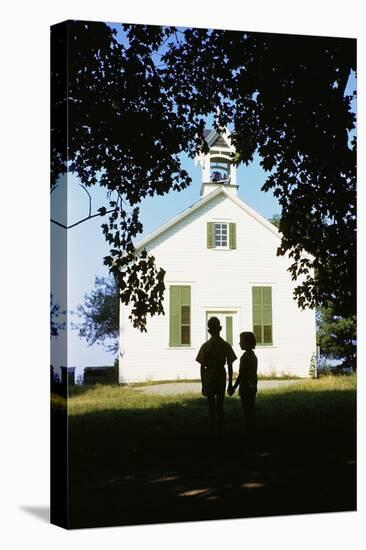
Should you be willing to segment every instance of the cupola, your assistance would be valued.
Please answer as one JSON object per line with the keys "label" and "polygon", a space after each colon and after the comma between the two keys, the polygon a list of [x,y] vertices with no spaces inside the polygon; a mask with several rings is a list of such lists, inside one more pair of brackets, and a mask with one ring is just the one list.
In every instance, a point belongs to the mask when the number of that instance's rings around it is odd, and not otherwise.
{"label": "cupola", "polygon": [[204,129],[204,137],[207,143],[209,150],[207,154],[202,153],[196,158],[196,162],[201,165],[202,171],[202,178],[200,195],[204,196],[221,186],[225,186],[226,189],[237,195],[236,172],[236,167],[233,162],[233,158],[235,153],[235,149],[230,140],[230,135],[226,129],[221,132],[215,130]]}

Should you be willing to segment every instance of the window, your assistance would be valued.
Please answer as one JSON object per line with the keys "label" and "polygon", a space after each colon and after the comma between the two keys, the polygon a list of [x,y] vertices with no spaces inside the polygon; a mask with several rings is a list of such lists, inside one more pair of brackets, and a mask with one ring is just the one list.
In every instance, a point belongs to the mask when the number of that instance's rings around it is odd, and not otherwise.
{"label": "window", "polygon": [[207,247],[214,249],[236,249],[236,223],[218,222],[207,222]]}
{"label": "window", "polygon": [[272,317],[272,287],[253,287],[252,290],[253,316],[253,331],[256,337],[257,343],[259,345],[269,345],[273,344]]}
{"label": "window", "polygon": [[228,245],[228,230],[227,223],[216,223],[214,224],[215,228],[215,247],[225,247],[225,249]]}
{"label": "window", "polygon": [[190,286],[170,286],[170,324],[169,347],[190,346],[191,340],[191,290]]}

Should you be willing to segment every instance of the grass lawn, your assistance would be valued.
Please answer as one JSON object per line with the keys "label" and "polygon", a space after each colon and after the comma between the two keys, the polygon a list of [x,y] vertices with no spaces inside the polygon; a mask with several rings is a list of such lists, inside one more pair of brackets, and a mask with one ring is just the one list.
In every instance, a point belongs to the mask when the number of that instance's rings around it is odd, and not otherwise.
{"label": "grass lawn", "polygon": [[[258,393],[257,402],[257,432],[255,440],[250,440],[243,434],[241,405],[237,397],[225,398],[225,429],[221,435],[209,434],[206,399],[196,394],[165,396],[147,394],[135,387],[99,386],[92,388],[76,388],[68,401],[70,486],[70,527],[77,527],[181,521],[303,513],[355,510],[356,488],[356,376],[346,377],[325,377],[318,380],[301,380],[287,387]],[[64,415],[65,400],[53,397],[53,415]]]}

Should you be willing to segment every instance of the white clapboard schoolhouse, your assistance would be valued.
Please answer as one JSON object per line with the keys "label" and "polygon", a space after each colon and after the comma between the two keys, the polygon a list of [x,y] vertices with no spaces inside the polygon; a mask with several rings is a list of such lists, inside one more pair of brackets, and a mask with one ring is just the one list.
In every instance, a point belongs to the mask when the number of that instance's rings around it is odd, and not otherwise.
{"label": "white clapboard schoolhouse", "polygon": [[238,359],[234,364],[234,372],[238,370],[241,351],[238,344],[240,331],[253,331],[257,340],[258,372],[267,375],[291,374],[307,378],[312,357],[316,352],[315,312],[311,310],[300,310],[293,298],[293,289],[299,283],[293,282],[287,270],[291,262],[287,256],[278,257],[276,253],[281,238],[276,227],[251,208],[237,196],[236,166],[232,162],[233,149],[228,131],[220,134],[213,130],[204,132],[210,151],[200,156],[198,160],[202,167],[201,197],[196,203],[142,240],[136,248],[144,248],[156,258],[157,265],[166,271],[165,280],[164,315],[148,318],[146,334],[133,327],[129,319],[129,308],[121,304],[120,313],[120,345],[119,374],[121,383],[150,380],[199,379],[200,368],[195,359],[202,343],[208,339],[207,322],[212,315],[220,318],[222,329],[221,336],[232,345]]}

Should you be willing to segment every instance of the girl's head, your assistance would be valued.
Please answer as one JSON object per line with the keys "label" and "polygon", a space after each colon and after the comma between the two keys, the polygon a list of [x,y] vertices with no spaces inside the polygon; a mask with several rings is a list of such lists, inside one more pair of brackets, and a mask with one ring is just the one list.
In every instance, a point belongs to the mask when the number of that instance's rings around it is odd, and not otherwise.
{"label": "girl's head", "polygon": [[253,332],[242,332],[240,335],[240,345],[241,349],[250,350],[250,349],[254,349],[256,346],[256,338]]}

